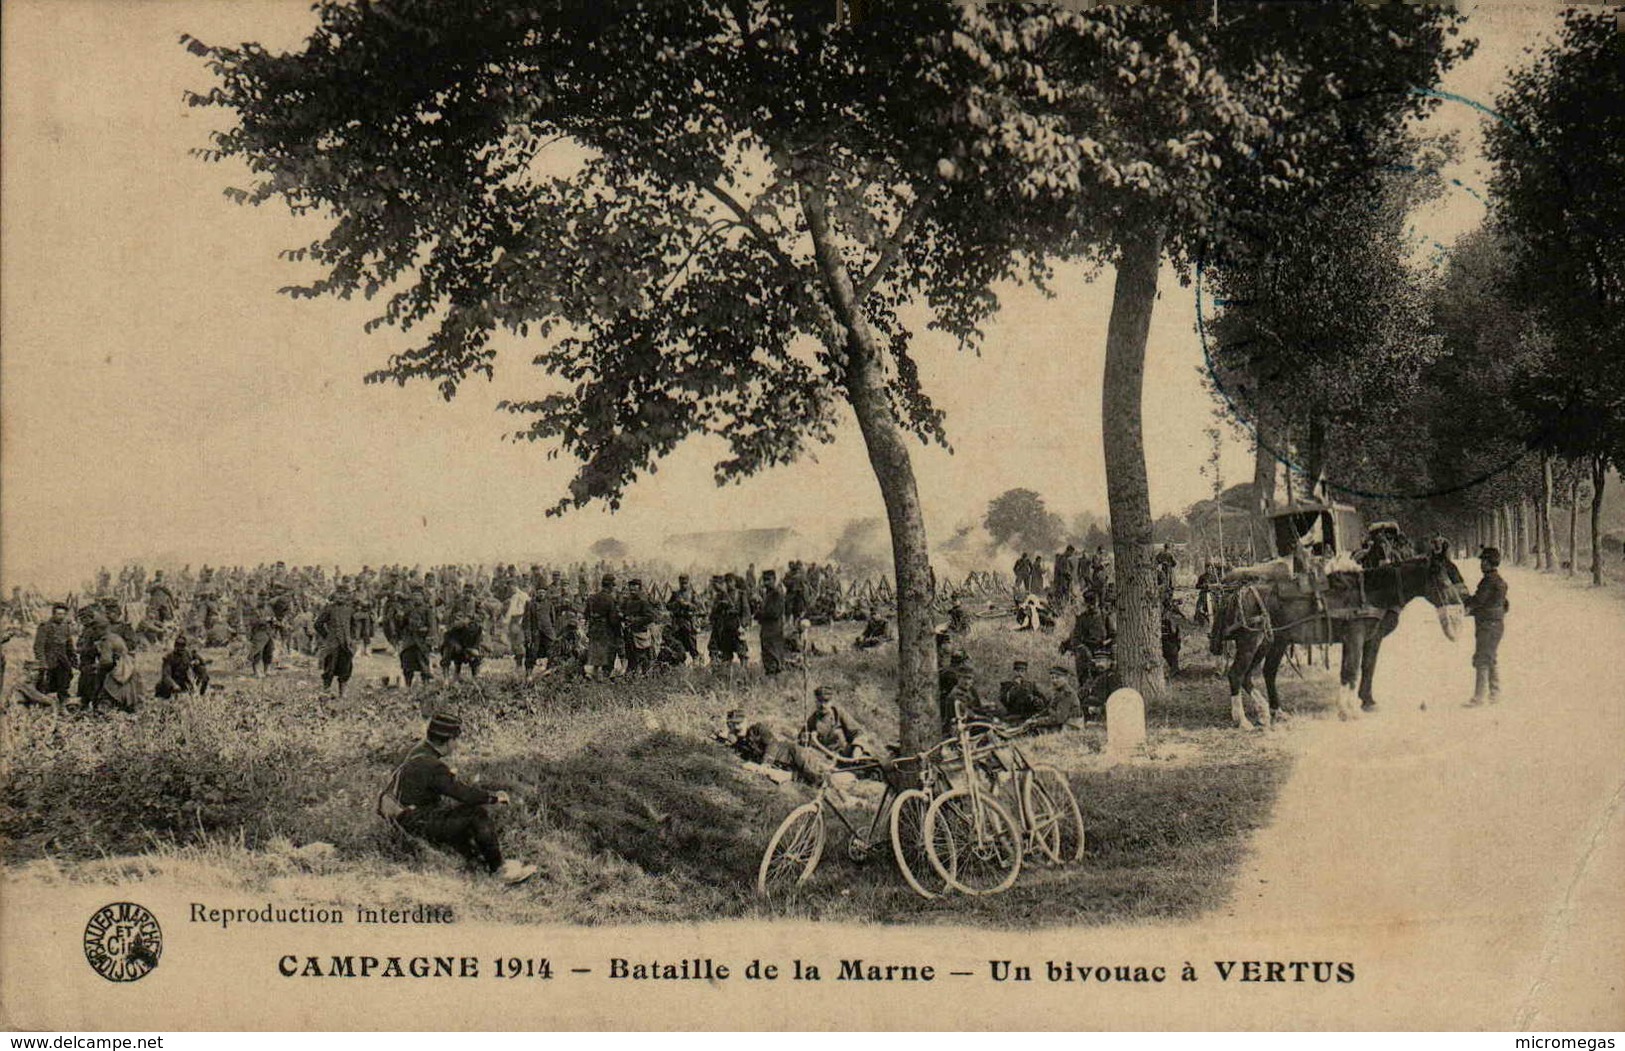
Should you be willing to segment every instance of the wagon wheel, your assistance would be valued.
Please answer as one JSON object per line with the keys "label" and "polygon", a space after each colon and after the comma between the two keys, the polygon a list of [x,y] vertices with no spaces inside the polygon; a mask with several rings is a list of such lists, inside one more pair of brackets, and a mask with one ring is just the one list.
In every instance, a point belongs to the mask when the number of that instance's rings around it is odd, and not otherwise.
{"label": "wagon wheel", "polygon": [[824,848],[826,836],[822,810],[817,800],[797,807],[781,823],[770,840],[759,867],[756,890],[763,895],[770,895],[803,884],[810,878],[820,859]]}

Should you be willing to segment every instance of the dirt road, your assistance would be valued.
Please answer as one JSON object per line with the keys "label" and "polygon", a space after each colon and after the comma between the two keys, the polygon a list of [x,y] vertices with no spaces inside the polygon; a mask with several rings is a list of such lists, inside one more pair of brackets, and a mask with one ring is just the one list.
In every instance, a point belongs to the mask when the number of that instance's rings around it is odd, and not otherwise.
{"label": "dirt road", "polygon": [[[1298,760],[1271,826],[1257,840],[1253,860],[1239,879],[1229,913],[1204,924],[1232,934],[1282,932],[1277,939],[1357,962],[1361,989],[1357,1015],[1338,1019],[1335,1001],[1322,1000],[1316,1025],[1391,1028],[1618,1029],[1625,1025],[1625,609],[1615,595],[1594,592],[1566,579],[1509,570],[1512,610],[1502,651],[1504,699],[1492,708],[1463,708],[1471,689],[1471,638],[1447,644],[1429,607],[1418,602],[1385,647],[1376,691],[1383,710],[1346,725],[1331,720],[1296,724],[1287,736]],[[1372,1018],[1374,1002],[1387,1017]]]}

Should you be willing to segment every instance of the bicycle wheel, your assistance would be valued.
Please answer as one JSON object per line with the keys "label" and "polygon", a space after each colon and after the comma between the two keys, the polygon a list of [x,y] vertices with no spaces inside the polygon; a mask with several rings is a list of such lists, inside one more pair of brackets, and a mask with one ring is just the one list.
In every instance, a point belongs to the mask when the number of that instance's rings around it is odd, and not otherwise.
{"label": "bicycle wheel", "polygon": [[929,900],[940,896],[946,887],[945,882],[935,877],[927,852],[925,830],[931,797],[919,789],[908,789],[898,795],[892,806],[889,820],[890,836],[897,865],[905,881],[912,890]]}
{"label": "bicycle wheel", "polygon": [[1020,831],[1005,809],[985,793],[961,786],[933,800],[926,817],[926,849],[930,865],[948,886],[967,894],[982,895],[1002,892],[1012,885],[1019,874],[1022,852]]}
{"label": "bicycle wheel", "polygon": [[810,878],[820,859],[825,845],[825,826],[820,803],[813,801],[796,808],[781,823],[770,840],[759,867],[757,882],[758,893],[767,895],[797,886]]}
{"label": "bicycle wheel", "polygon": [[1033,768],[1025,783],[1026,807],[1033,823],[1033,836],[1039,848],[1052,862],[1066,863],[1080,859],[1084,851],[1085,833],[1080,807],[1065,776],[1056,767],[1038,766]]}

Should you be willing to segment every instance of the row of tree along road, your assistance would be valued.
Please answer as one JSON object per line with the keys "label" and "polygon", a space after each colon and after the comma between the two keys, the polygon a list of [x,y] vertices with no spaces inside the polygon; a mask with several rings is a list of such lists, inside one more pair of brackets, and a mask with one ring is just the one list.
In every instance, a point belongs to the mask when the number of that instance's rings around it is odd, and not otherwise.
{"label": "row of tree along road", "polygon": [[287,254],[321,269],[295,296],[383,294],[378,324],[425,334],[369,377],[377,382],[433,381],[449,399],[469,376],[492,374],[498,336],[535,342],[534,362],[558,381],[554,394],[508,405],[525,437],[572,454],[581,466],[555,510],[608,502],[689,437],[712,434],[727,443],[719,481],[795,460],[854,416],[887,509],[898,593],[900,715],[906,752],[929,745],[936,727],[927,535],[910,452],[912,441],[945,442],[944,417],[922,385],[903,309],[921,310],[965,347],[978,347],[1004,281],[1049,282],[1058,260],[1116,267],[1102,394],[1110,520],[1119,606],[1118,666],[1127,682],[1153,698],[1164,690],[1141,410],[1147,334],[1165,260],[1189,277],[1208,260],[1239,276],[1269,259],[1338,194],[1380,185],[1421,148],[1408,129],[1440,101],[1428,93],[1469,51],[1460,16],[1436,5],[1103,6],[1083,13],[1017,4],[972,6],[901,0],[853,13],[788,0],[604,3],[382,0],[320,7],[320,24],[300,50],[285,53],[184,40],[217,78],[189,101],[236,115],[201,156],[246,163],[252,178],[234,197],[334,217],[326,235]]}

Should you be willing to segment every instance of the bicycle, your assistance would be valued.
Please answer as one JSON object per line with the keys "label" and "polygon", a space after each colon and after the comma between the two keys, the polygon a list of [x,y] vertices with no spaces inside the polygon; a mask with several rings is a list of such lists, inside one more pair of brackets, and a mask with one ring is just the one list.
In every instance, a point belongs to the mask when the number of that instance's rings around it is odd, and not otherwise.
{"label": "bicycle", "polygon": [[946,753],[956,747],[962,772],[959,784],[933,800],[925,818],[925,841],[928,862],[948,887],[976,896],[1001,893],[1013,885],[1020,872],[1024,850],[1024,834],[1005,808],[994,798],[989,768],[976,760],[990,751],[973,740],[972,727],[989,725],[970,722],[960,701],[955,701],[956,734],[939,746]]}
{"label": "bicycle", "polygon": [[[864,863],[884,837],[889,838],[894,858],[906,883],[914,892],[928,899],[938,897],[946,885],[931,878],[925,847],[926,818],[937,780],[931,763],[924,757],[909,757],[886,763],[874,760],[838,764],[837,769],[823,775],[813,799],[795,808],[784,818],[769,841],[757,873],[757,892],[766,896],[806,883],[818,866],[827,843],[826,809],[833,814],[849,833],[847,854],[855,863]],[[831,796],[837,793],[831,775],[840,772],[860,774],[879,770],[882,774],[886,788],[865,832],[861,832]],[[919,787],[905,785],[901,767],[917,762],[922,764]]]}
{"label": "bicycle", "polygon": [[1039,853],[1051,863],[1064,864],[1081,859],[1085,844],[1085,831],[1080,807],[1067,779],[1057,768],[1044,764],[1033,764],[1013,740],[1025,734],[1027,726],[1010,727],[988,722],[970,723],[968,729],[984,739],[997,738],[1002,744],[979,744],[978,754],[994,776],[1005,767],[1012,774],[1011,783],[1016,815],[1021,821],[1026,854]]}

